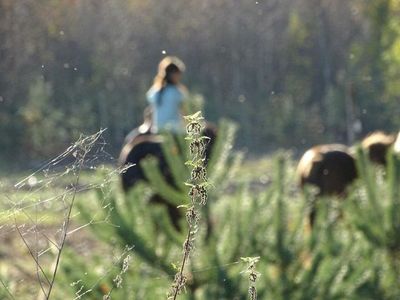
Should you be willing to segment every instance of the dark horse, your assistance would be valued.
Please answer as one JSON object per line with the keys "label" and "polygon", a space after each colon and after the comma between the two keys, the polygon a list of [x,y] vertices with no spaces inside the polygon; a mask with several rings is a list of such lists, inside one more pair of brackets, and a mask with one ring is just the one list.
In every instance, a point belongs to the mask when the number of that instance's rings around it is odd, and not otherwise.
{"label": "dark horse", "polygon": [[361,144],[363,149],[365,149],[367,153],[370,160],[375,163],[379,165],[386,166],[386,155],[388,151],[395,143],[396,139],[395,135],[385,133],[380,131],[377,131],[370,134],[365,138],[363,140]]}
{"label": "dark horse", "polygon": [[[355,159],[350,148],[344,145],[336,144],[320,145],[312,148],[305,152],[298,165],[297,171],[300,181],[300,187],[303,189],[306,184],[317,186],[318,190],[317,196],[324,196],[335,195],[341,197],[345,196],[347,187],[358,177]],[[386,166],[386,155],[390,147],[392,147],[395,141],[395,137],[378,131],[369,135],[361,141],[361,146],[367,154],[371,161],[379,165]],[[316,207],[312,206],[309,219],[311,225],[315,222]]]}
{"label": "dark horse", "polygon": [[[158,159],[158,166],[166,181],[169,185],[176,187],[176,184],[170,170],[162,149],[162,136],[151,133],[151,126],[149,126],[148,119],[145,118],[144,124],[134,130],[127,136],[126,143],[123,147],[119,159],[119,165],[122,166],[133,165],[127,168],[124,172],[121,173],[121,181],[123,190],[126,192],[140,181],[147,181],[146,177],[140,165],[141,160],[149,156],[152,156]],[[151,202],[161,204],[166,206],[172,222],[177,229],[179,229],[179,221],[181,217],[181,213],[176,206],[170,203],[160,195],[156,194],[151,197]],[[207,162],[210,157],[211,151],[217,135],[217,131],[215,126],[207,122],[203,131],[203,135],[209,138],[205,153]],[[179,148],[176,155],[180,155],[180,150]]]}
{"label": "dark horse", "polygon": [[[317,196],[335,195],[344,196],[347,186],[353,182],[357,177],[357,172],[355,160],[351,154],[348,147],[338,144],[332,144],[330,145],[322,145],[316,146],[308,150],[302,157],[298,165],[297,171],[300,181],[300,185],[302,189],[308,184],[316,186],[318,188],[318,192]],[[311,226],[314,224],[316,213],[315,205],[312,205],[309,220]]]}

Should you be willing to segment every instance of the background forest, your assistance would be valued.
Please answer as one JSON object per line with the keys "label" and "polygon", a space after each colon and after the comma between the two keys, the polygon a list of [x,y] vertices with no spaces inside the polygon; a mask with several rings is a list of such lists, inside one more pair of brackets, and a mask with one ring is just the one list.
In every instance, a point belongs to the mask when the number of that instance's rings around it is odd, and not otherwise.
{"label": "background forest", "polygon": [[106,140],[111,146],[110,151],[115,154],[119,150],[125,133],[142,122],[142,110],[146,106],[145,93],[152,81],[158,62],[165,54],[180,56],[187,64],[185,83],[193,94],[200,94],[204,97],[206,117],[212,121],[227,117],[240,123],[237,145],[255,154],[283,147],[302,150],[311,145],[323,142],[348,142],[372,130],[379,129],[394,131],[400,127],[400,83],[400,0],[349,0],[329,1],[325,0],[191,1],[184,0],[168,1],[45,0],[0,0],[0,156],[3,162],[12,156],[14,163],[41,160],[59,152],[82,133],[94,133],[100,128],[107,128]]}

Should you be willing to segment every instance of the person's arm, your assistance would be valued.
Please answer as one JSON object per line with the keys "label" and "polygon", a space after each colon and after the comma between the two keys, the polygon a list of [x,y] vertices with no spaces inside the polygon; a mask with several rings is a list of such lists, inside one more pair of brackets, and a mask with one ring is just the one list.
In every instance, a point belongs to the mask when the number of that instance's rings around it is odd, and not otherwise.
{"label": "person's arm", "polygon": [[153,88],[150,88],[148,92],[146,93],[146,97],[149,104],[154,104],[156,100],[155,101],[156,95],[157,93],[155,92]]}

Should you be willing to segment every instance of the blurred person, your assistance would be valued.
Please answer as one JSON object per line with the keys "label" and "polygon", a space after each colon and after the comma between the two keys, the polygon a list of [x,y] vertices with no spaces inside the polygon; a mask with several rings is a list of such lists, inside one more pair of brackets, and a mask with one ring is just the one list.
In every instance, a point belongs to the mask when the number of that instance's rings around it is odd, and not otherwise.
{"label": "blurred person", "polygon": [[167,56],[159,62],[158,72],[154,79],[153,85],[146,94],[148,102],[151,104],[152,110],[152,132],[155,133],[162,131],[170,131],[174,133],[179,133],[183,132],[183,124],[181,116],[182,105],[187,91],[186,87],[181,82],[182,74],[185,69],[185,65],[179,58],[175,57]]}
{"label": "blurred person", "polygon": [[151,133],[152,123],[152,109],[149,105],[144,109],[143,116],[143,124],[142,124],[137,128],[135,128],[129,132],[125,138],[124,143],[125,144],[127,144],[134,140],[137,137],[142,135],[146,135]]}

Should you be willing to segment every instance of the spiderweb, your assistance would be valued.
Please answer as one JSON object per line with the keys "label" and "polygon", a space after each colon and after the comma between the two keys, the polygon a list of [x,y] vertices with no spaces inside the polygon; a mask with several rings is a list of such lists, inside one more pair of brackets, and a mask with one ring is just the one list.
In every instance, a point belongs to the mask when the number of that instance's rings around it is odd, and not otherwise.
{"label": "spiderweb", "polygon": [[[41,294],[44,299],[49,298],[56,277],[62,250],[66,244],[71,245],[79,254],[94,248],[95,241],[91,240],[84,229],[91,224],[80,224],[77,217],[79,213],[73,209],[76,201],[83,201],[93,189],[110,192],[105,186],[110,186],[112,182],[118,180],[118,174],[123,170],[115,167],[115,160],[106,150],[107,145],[103,138],[104,129],[94,134],[81,137],[60,154],[46,162],[39,168],[22,179],[16,180],[12,178],[1,179],[0,185],[1,189],[0,198],[1,207],[0,220],[0,259],[11,263],[7,263],[7,267],[0,269],[0,282],[5,292],[0,297],[5,296],[12,299],[18,299],[25,293],[24,289],[29,290],[31,296],[33,291],[38,291],[32,299]],[[107,222],[107,220],[96,220],[96,222]]]}

